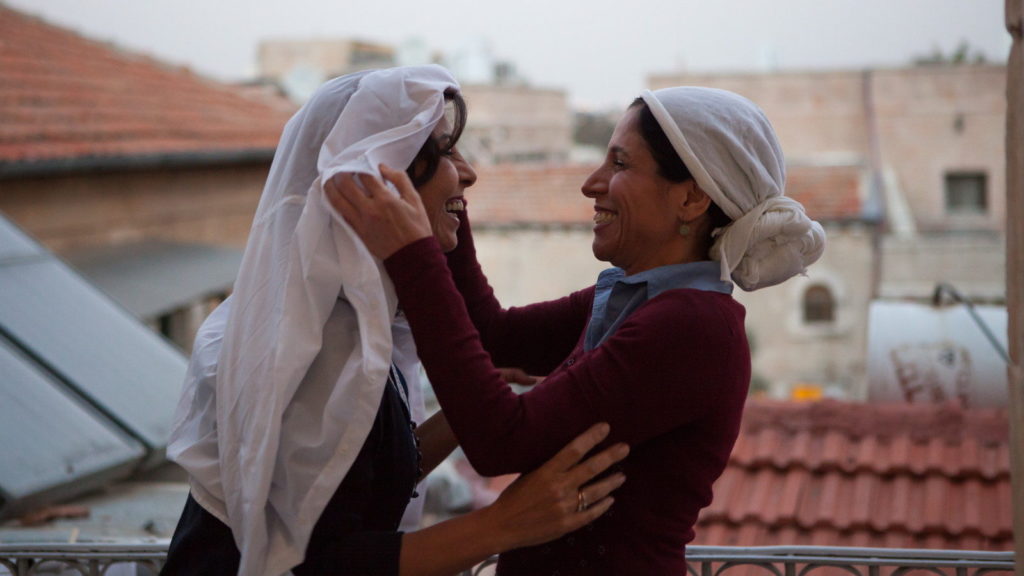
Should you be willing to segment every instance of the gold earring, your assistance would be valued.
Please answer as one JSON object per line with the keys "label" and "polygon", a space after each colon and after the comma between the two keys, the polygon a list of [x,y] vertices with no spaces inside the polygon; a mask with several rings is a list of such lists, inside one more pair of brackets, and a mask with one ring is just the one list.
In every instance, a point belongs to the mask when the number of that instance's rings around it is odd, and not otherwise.
{"label": "gold earring", "polygon": [[678,232],[681,236],[686,237],[690,234],[691,230],[689,224],[683,223],[678,227]]}

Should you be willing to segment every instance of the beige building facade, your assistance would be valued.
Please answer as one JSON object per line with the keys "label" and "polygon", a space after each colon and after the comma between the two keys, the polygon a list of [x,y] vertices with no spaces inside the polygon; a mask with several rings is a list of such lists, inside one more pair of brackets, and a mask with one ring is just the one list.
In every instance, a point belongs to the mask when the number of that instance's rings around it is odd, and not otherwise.
{"label": "beige building facade", "polygon": [[[1006,69],[1002,66],[967,65],[959,66],[931,66],[883,70],[755,74],[674,74],[652,75],[649,80],[652,89],[681,85],[710,86],[734,91],[755,101],[766,113],[776,130],[789,161],[860,158],[872,162],[873,147],[877,147],[877,163],[896,169],[903,188],[917,209],[929,205],[930,189],[942,185],[942,175],[949,170],[983,170],[991,176],[993,188],[1002,189],[1004,160],[1001,132],[1005,118]],[[942,212],[933,208],[920,214],[935,220]]]}
{"label": "beige building facade", "polygon": [[[747,293],[737,287],[733,296],[746,307],[748,337],[750,341],[753,361],[752,393],[778,398],[814,398],[819,394],[836,398],[863,399],[867,393],[866,368],[867,317],[871,294],[871,278],[873,262],[872,238],[875,227],[869,223],[826,223],[827,246],[823,257],[810,267],[806,276],[797,276],[779,285]],[[825,319],[814,314],[814,294],[828,294],[830,313]]]}
{"label": "beige building facade", "polygon": [[244,248],[250,226],[269,168],[269,158],[260,164],[201,168],[122,171],[97,174],[74,174],[2,180],[3,193],[0,197],[0,210],[27,232],[57,254],[66,257],[80,250],[107,247],[149,239]]}
{"label": "beige building facade", "polygon": [[[879,227],[827,227],[829,242],[824,258],[812,268],[807,279],[797,278],[776,289],[739,297],[748,307],[748,328],[755,343],[755,374],[767,379],[767,389],[775,397],[792,397],[805,389],[805,382],[826,393],[856,399],[865,399],[869,385],[865,377],[869,305],[875,299],[905,299],[930,301],[938,283],[950,284],[974,302],[1005,303],[1005,164],[1004,143],[1006,70],[1004,66],[964,65],[864,71],[749,74],[655,75],[650,80],[653,89],[678,85],[703,85],[736,91],[761,105],[778,133],[790,165],[860,165],[865,170],[865,218]],[[801,314],[799,293],[809,294],[809,283],[824,282],[836,307],[835,321],[808,329],[793,319]]]}
{"label": "beige building facade", "polygon": [[568,161],[572,145],[572,116],[566,93],[561,90],[535,88],[522,85],[466,85],[461,88],[469,109],[469,121],[460,147],[469,160],[477,164],[532,163],[563,163]]}
{"label": "beige building facade", "polygon": [[[827,224],[828,249],[822,259],[811,268],[806,276],[798,276],[780,285],[749,293],[736,289],[733,296],[747,308],[747,325],[754,358],[752,393],[788,398],[795,390],[814,389],[835,397],[862,398],[866,395],[865,356],[872,256],[871,239],[872,227],[861,224]],[[595,259],[591,250],[593,234],[588,226],[499,227],[474,225],[474,236],[480,262],[499,300],[506,306],[523,305],[561,297],[593,284],[599,273],[611,265]],[[808,289],[825,286],[833,296],[833,320],[824,322],[805,316],[805,302]]]}
{"label": "beige building facade", "polygon": [[[872,172],[879,216],[884,219],[887,232],[880,253],[882,272],[876,292],[879,296],[924,298],[930,296],[931,288],[940,281],[964,286],[971,297],[994,302],[1005,297],[1002,281],[1005,218],[1005,163],[1003,127],[1006,115],[1006,70],[1004,66],[962,65],[862,71],[719,75],[654,75],[649,81],[654,89],[677,85],[704,85],[736,91],[761,105],[777,131],[790,163],[861,163]],[[960,251],[978,258],[956,258]]]}
{"label": "beige building facade", "polygon": [[[532,87],[525,82],[504,72],[509,65],[501,62],[482,62],[486,75],[476,70],[474,75],[486,77],[482,79],[459,78],[469,110],[469,120],[460,144],[460,149],[469,160],[480,165],[512,163],[562,163],[568,161],[572,147],[572,113],[565,90]],[[260,77],[280,85],[297,104],[303,102],[319,84],[331,78],[370,68],[384,68],[396,65],[399,59],[396,49],[388,45],[341,39],[328,40],[264,41],[259,50]]]}
{"label": "beige building facade", "polygon": [[280,85],[291,98],[301,103],[322,83],[331,78],[367,69],[392,67],[396,60],[395,49],[387,44],[348,39],[280,40],[263,40],[258,47],[258,68],[260,77]]}

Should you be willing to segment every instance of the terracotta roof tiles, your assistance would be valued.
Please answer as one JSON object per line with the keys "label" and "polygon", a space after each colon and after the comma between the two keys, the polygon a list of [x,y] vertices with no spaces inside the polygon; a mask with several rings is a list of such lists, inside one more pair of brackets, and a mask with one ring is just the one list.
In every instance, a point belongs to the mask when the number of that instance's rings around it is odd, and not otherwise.
{"label": "terracotta roof tiles", "polygon": [[[1008,449],[1010,443],[1006,411],[938,406],[876,405],[834,402],[804,403],[753,401],[748,404],[741,433],[724,475],[715,483],[713,502],[701,512],[693,544],[732,546],[803,545],[980,550],[1013,550]],[[513,476],[504,476],[488,481],[493,495],[510,483]]]}
{"label": "terracotta roof tiles", "polygon": [[553,165],[506,164],[477,167],[478,181],[466,193],[474,223],[497,224],[584,224],[590,221],[593,215],[592,203],[580,194],[580,186],[593,170],[594,166],[577,164]]}
{"label": "terracotta roof tiles", "polygon": [[[467,191],[474,222],[487,225],[523,225],[536,224],[559,225],[587,225],[593,217],[593,202],[582,195],[579,189],[596,166],[579,164],[547,165],[506,164],[477,167],[478,179],[476,185]],[[787,194],[801,202],[810,216],[821,221],[845,221],[863,219],[863,203],[861,197],[862,168],[858,166],[814,166],[799,165],[788,167]]]}
{"label": "terracotta roof tiles", "polygon": [[803,403],[752,401],[748,405],[741,433],[727,469],[716,484],[714,501],[700,516],[695,544],[756,546],[802,544],[998,550],[1013,549],[1010,496],[1008,423],[1005,411],[941,406],[874,405],[835,402]]}
{"label": "terracotta roof tiles", "polygon": [[0,163],[30,163],[38,161],[251,150],[273,151],[288,114],[241,95],[240,90],[201,78],[186,69],[170,66],[78,35],[0,5],[0,135]]}

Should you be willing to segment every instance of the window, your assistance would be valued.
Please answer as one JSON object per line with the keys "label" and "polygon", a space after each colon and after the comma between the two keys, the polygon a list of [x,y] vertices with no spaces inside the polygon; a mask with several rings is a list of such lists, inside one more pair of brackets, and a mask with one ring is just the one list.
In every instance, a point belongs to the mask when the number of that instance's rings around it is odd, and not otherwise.
{"label": "window", "polygon": [[803,308],[804,323],[808,324],[829,323],[833,322],[835,318],[835,305],[832,293],[827,286],[820,285],[813,285],[807,289],[804,295]]}
{"label": "window", "polygon": [[945,177],[945,201],[947,214],[985,214],[987,210],[987,177],[985,173],[977,172],[958,172],[956,173],[947,173]]}

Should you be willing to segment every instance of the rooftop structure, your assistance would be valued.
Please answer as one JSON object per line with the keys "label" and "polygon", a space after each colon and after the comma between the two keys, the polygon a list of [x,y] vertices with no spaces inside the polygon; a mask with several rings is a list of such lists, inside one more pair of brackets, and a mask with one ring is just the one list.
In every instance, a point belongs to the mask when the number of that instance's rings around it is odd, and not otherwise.
{"label": "rooftop structure", "polygon": [[231,87],[211,82],[183,68],[178,68],[89,39],[0,5],[0,79],[0,179],[25,174],[52,174],[58,171],[123,168],[239,161],[270,160],[285,116],[265,104],[245,97]]}

